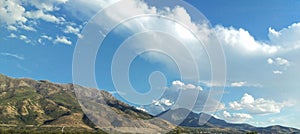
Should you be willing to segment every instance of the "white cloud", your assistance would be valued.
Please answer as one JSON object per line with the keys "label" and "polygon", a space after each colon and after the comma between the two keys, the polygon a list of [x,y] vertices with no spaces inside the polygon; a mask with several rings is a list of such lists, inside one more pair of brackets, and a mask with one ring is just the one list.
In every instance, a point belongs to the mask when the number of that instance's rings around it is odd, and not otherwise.
{"label": "white cloud", "polygon": [[287,60],[283,58],[278,57],[277,56],[276,61],[279,66],[287,66],[285,67],[290,66],[290,62]]}
{"label": "white cloud", "polygon": [[153,100],[151,104],[149,105],[147,105],[144,107],[146,111],[150,112],[151,114],[155,115],[164,111],[170,108],[174,105],[174,102],[169,99],[165,98],[162,98],[158,100]]}
{"label": "white cloud", "polygon": [[19,1],[15,0],[1,0],[0,3],[0,22],[2,22],[8,24],[14,24],[18,22],[19,22],[23,23],[27,21],[26,17],[23,16],[24,12],[25,12],[25,8],[22,6],[21,5]]}
{"label": "white cloud", "polygon": [[13,33],[12,33],[7,37],[12,38],[16,38],[17,36]]}
{"label": "white cloud", "polygon": [[78,36],[78,38],[81,38],[82,36],[80,33],[80,29],[78,28],[73,27],[69,25],[67,25],[65,30],[62,32],[66,33],[70,33],[74,34]]}
{"label": "white cloud", "polygon": [[280,113],[281,109],[285,107],[289,106],[292,104],[285,102],[280,103],[272,100],[266,100],[263,98],[258,98],[256,99],[252,96],[246,93],[245,93],[239,102],[236,101],[232,102],[229,103],[230,108],[234,110],[245,110],[250,113],[255,114],[265,114],[276,113]]}
{"label": "white cloud", "polygon": [[80,29],[79,28],[75,28],[69,25],[67,25],[65,30],[63,31],[66,33],[75,33],[76,34],[80,32]]}
{"label": "white cloud", "polygon": [[21,25],[17,26],[27,31],[36,31],[36,29],[30,26],[28,26],[24,24],[19,24]]}
{"label": "white cloud", "polygon": [[274,70],[273,73],[274,74],[283,74],[283,72],[278,70]]}
{"label": "white cloud", "polygon": [[141,107],[136,107],[136,109],[146,112],[148,112],[145,108]]}
{"label": "white cloud", "polygon": [[219,103],[219,105],[217,111],[221,111],[226,109],[226,105],[223,103]]}
{"label": "white cloud", "polygon": [[45,21],[54,23],[58,23],[64,20],[59,18],[58,18],[53,15],[49,14],[45,14],[42,10],[36,10],[38,11],[33,11],[27,12],[25,13],[26,17],[33,19],[41,19]]}
{"label": "white cloud", "polygon": [[20,40],[27,40],[27,36],[23,35],[20,35]]}
{"label": "white cloud", "polygon": [[197,90],[202,91],[203,89],[199,86],[198,86],[191,84],[186,84],[178,80],[174,81],[173,80],[171,88],[174,89],[179,90],[177,89],[188,90]]}
{"label": "white cloud", "polygon": [[282,66],[286,67],[290,66],[290,62],[286,59],[279,57],[278,57],[274,59],[270,58],[267,60],[268,64],[273,64],[277,66]]}
{"label": "white cloud", "polygon": [[227,118],[232,116],[231,115],[229,112],[225,111],[223,111],[223,116]]}
{"label": "white cloud", "polygon": [[30,43],[32,41],[26,37],[28,36],[22,35],[21,36],[20,34],[19,39],[24,41],[26,43]]}
{"label": "white cloud", "polygon": [[173,102],[172,101],[168,99],[162,98],[160,101],[161,103],[167,106],[169,106],[173,105]]}
{"label": "white cloud", "polygon": [[245,82],[235,82],[231,83],[231,86],[234,87],[241,87],[246,85],[248,83],[244,81]]}
{"label": "white cloud", "polygon": [[40,37],[38,40],[38,43],[42,44],[40,43],[42,43],[42,39]]}
{"label": "white cloud", "polygon": [[282,29],[278,31],[274,30],[276,29],[269,28],[269,33],[268,37],[269,37],[271,43],[277,45],[279,45],[287,47],[291,49],[298,49],[299,47],[300,41],[299,37],[300,33],[300,23],[295,23],[285,28]]}
{"label": "white cloud", "polygon": [[54,39],[54,44],[60,43],[70,45],[72,44],[72,42],[68,40],[65,36],[57,36],[55,40]]}
{"label": "white cloud", "polygon": [[[33,26],[37,25],[36,19],[41,19],[48,22],[58,23],[63,22],[66,20],[62,17],[57,17],[52,14],[54,10],[54,9],[59,10],[58,5],[62,4],[67,2],[69,0],[50,0],[46,1],[42,0],[32,0],[28,1],[20,0],[3,0],[5,1],[0,1],[0,22],[5,24],[6,25],[1,25],[12,31],[17,31],[19,27],[20,28],[29,31],[37,31]],[[38,10],[32,10],[35,8],[28,8],[28,6],[32,6],[36,8]]]}
{"label": "white cloud", "polygon": [[52,39],[52,37],[45,35],[43,35],[40,37],[48,40],[51,41]]}
{"label": "white cloud", "polygon": [[1,53],[0,54],[3,56],[7,56],[15,58],[20,60],[24,60],[25,58],[23,56],[16,54],[4,52],[3,52]]}
{"label": "white cloud", "polygon": [[287,70],[287,69],[290,65],[290,61],[289,61],[286,59],[279,57],[275,58],[268,58],[267,63],[271,65],[274,65],[274,69],[275,69],[273,72],[273,74],[283,74],[283,70]]}
{"label": "white cloud", "polygon": [[273,64],[274,62],[275,61],[271,58],[268,58],[267,63],[269,64]]}
{"label": "white cloud", "polygon": [[214,31],[216,31],[217,36],[220,40],[222,44],[228,46],[236,52],[240,52],[250,54],[257,54],[255,55],[264,54],[272,54],[276,53],[281,50],[281,47],[279,46],[275,46],[267,44],[267,43],[256,41],[253,36],[251,36],[249,32],[241,28],[240,29],[236,29],[232,27],[227,28],[219,25],[214,28]]}
{"label": "white cloud", "polygon": [[238,123],[244,122],[248,120],[253,118],[250,114],[240,113],[232,113],[232,114],[226,111],[223,111],[223,115],[222,113],[223,118],[227,121]]}
{"label": "white cloud", "polygon": [[47,11],[51,11],[58,10],[58,8],[56,6],[60,4],[65,4],[65,3],[69,1],[67,0],[46,0],[48,1],[42,0],[32,0],[28,1],[25,1],[29,4],[39,9],[40,10]]}
{"label": "white cloud", "polygon": [[94,15],[99,11],[104,8],[120,0],[77,0],[73,0],[66,3],[66,8],[76,17],[80,19],[88,19]]}
{"label": "white cloud", "polygon": [[230,81],[227,81],[225,85],[220,82],[203,81],[202,81],[199,82],[199,83],[207,87],[224,87],[222,86],[227,87],[255,87],[259,88],[264,87],[259,83],[250,83],[246,81],[238,81],[234,82]]}
{"label": "white cloud", "polygon": [[13,31],[17,31],[17,28],[15,26],[9,25],[7,28],[8,30]]}
{"label": "white cloud", "polygon": [[221,87],[225,85],[220,82],[214,81],[216,82],[210,81],[200,81],[198,82],[204,85],[204,86],[211,87]]}
{"label": "white cloud", "polygon": [[[184,105],[187,105],[194,104],[192,110],[195,112],[204,112],[208,113],[211,112],[220,111],[226,109],[225,104],[220,102],[214,98],[218,93],[214,92],[210,92],[210,93],[203,91],[199,92],[201,91],[195,87],[197,86],[190,84],[188,87],[189,84],[186,84],[180,81],[173,81],[171,85],[168,87],[164,87],[165,91],[161,98],[157,100],[153,100],[151,104],[150,105],[146,105],[144,108],[152,114],[155,115],[172,107],[173,108],[180,108],[187,107]],[[194,96],[197,95],[197,97],[194,102],[190,102],[191,98],[188,98]],[[178,98],[180,94],[184,94],[184,98]]]}
{"label": "white cloud", "polygon": [[165,98],[163,98],[159,100],[153,100],[152,103],[153,105],[158,106],[163,106],[161,105],[167,106],[171,106],[175,103],[170,100]]}
{"label": "white cloud", "polygon": [[[209,38],[208,34],[215,31],[223,47],[226,54],[226,59],[228,62],[228,78],[235,80],[243,80],[248,82],[244,86],[252,85],[251,83],[261,83],[254,86],[260,86],[265,84],[263,83],[270,83],[268,76],[270,74],[268,66],[264,65],[266,61],[264,60],[270,57],[276,57],[280,54],[281,55],[287,54],[287,52],[294,51],[297,44],[284,45],[278,44],[271,39],[263,41],[258,40],[253,37],[247,30],[240,28],[230,28],[222,26],[217,26],[213,28],[198,26],[200,25],[196,25],[198,30],[196,33],[205,41],[204,43],[210,42],[214,38]],[[136,29],[140,29],[144,28],[147,29],[147,23],[141,22],[137,22],[131,25],[136,27]],[[168,52],[173,51],[177,54],[181,52],[181,49],[175,47],[171,47]],[[146,49],[148,44],[144,43],[146,45],[140,45],[145,40],[141,40],[141,42],[138,42],[139,46],[139,49],[144,49],[140,47],[143,47]],[[281,62],[281,67],[273,69],[274,70],[282,71],[283,65],[288,65]],[[186,59],[192,59],[180,55],[172,58],[179,59],[183,57]],[[212,83],[206,83],[211,85],[209,87],[216,85],[220,85],[216,82]],[[157,56],[149,55],[150,56],[147,58],[158,59]],[[272,64],[276,63],[276,58],[271,60],[274,60]],[[189,68],[190,64],[183,64]],[[226,86],[235,86],[230,83]],[[257,77],[256,74],[260,74],[261,77]],[[154,24],[149,26],[155,27]],[[171,34],[174,32],[170,30]],[[181,12],[181,15],[185,12]],[[199,50],[198,48],[193,50]],[[192,48],[191,45],[188,46]],[[248,62],[251,61],[251,64]],[[172,25],[169,26],[172,27]]]}

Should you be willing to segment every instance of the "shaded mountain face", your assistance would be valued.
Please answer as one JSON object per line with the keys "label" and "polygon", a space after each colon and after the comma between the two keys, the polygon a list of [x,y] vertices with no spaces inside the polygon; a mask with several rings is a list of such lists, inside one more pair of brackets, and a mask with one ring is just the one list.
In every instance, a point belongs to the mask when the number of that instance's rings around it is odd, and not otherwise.
{"label": "shaded mountain face", "polygon": [[[219,129],[219,132],[223,132],[223,131],[227,132],[242,133],[252,132],[267,133],[300,133],[300,130],[293,128],[286,127],[280,126],[260,127],[256,127],[248,124],[237,124],[229,123],[223,120],[219,119],[216,118],[208,114],[202,113],[195,113],[183,108],[179,108],[177,109],[171,109],[167,111],[162,112],[162,113],[157,115],[157,117],[161,118],[168,121],[172,123],[178,124],[177,120],[182,118],[184,118],[180,116],[184,116],[187,115],[185,119],[179,124],[179,126],[191,128],[206,128],[206,130],[215,129]],[[203,122],[203,118],[205,122],[204,124]]]}
{"label": "shaded mountain face", "polygon": [[[19,79],[14,79],[0,74],[0,124],[17,125],[28,125],[54,127],[74,127],[89,130],[93,130],[95,127],[100,128],[109,132],[134,132],[139,128],[146,132],[155,133],[161,130],[174,128],[173,125],[165,121],[158,119],[153,119],[152,115],[136,109],[118,100],[109,93],[108,92],[79,86],[75,88],[79,90],[74,90],[74,85],[70,84],[57,84],[46,81],[37,81],[25,78]],[[75,93],[79,94],[82,103],[79,103]],[[97,109],[99,110],[93,110],[93,108]]]}

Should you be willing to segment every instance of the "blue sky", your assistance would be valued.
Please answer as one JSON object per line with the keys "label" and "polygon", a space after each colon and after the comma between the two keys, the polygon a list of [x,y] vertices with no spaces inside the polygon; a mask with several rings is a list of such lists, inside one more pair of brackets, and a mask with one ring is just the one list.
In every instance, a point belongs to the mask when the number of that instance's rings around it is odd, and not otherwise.
{"label": "blue sky", "polygon": [[[206,38],[206,31],[213,31],[218,38],[226,56],[227,72],[225,88],[222,100],[208,99],[214,110],[203,111],[214,114],[217,117],[232,122],[244,122],[259,126],[266,126],[276,124],[300,128],[299,115],[297,115],[300,109],[298,93],[300,93],[299,87],[300,65],[299,57],[300,31],[300,2],[295,0],[283,1],[278,0],[272,1],[206,1],[202,0],[198,1],[187,0],[187,2],[204,14],[210,23],[211,27],[193,20],[194,18],[185,7],[173,7],[169,10],[160,7],[148,2],[127,3],[123,8],[128,8],[128,12],[135,12],[174,16],[181,20],[200,36],[209,41],[212,38]],[[29,2],[17,0],[0,1],[0,21],[1,25],[0,52],[0,62],[1,66],[0,73],[14,77],[29,77],[37,80],[44,79],[61,83],[72,83],[72,62],[77,40],[86,38],[82,32],[91,18],[100,10],[104,9],[116,1],[96,0],[87,1],[81,0],[76,1],[70,0],[55,0],[47,1],[33,0]],[[144,53],[136,57],[131,64],[129,72],[133,88],[145,94],[151,88],[148,77],[155,71],[161,71],[165,76],[167,84],[163,87],[152,87],[166,92],[162,97],[153,99],[148,105],[138,105],[126,99],[119,94],[113,94],[121,99],[149,112],[155,113],[173,106],[179,91],[187,91],[192,90],[199,91],[202,98],[198,100],[195,111],[203,110],[203,98],[207,97],[210,87],[222,87],[222,84],[209,82],[210,76],[208,58],[201,46],[196,43],[189,37],[189,33],[182,30],[176,31],[178,27],[165,20],[154,20],[142,18],[127,22],[118,26],[107,35],[96,57],[95,68],[95,73],[98,86],[97,88],[115,92],[110,69],[114,51],[124,42],[129,45],[128,49],[135,51],[146,48],[153,47],[150,40],[159,44],[155,34],[136,36],[130,40],[126,39],[140,31],[139,24],[143,24],[143,26],[170,32],[191,49],[195,50],[196,60],[199,67],[201,77],[200,80],[192,79],[181,79],[180,74],[175,62],[169,57],[161,53],[154,52]],[[185,64],[184,70],[189,70],[190,62],[179,48],[165,45],[160,48],[165,49],[171,48],[169,53],[175,53],[174,58]],[[106,13],[107,21],[115,22],[120,16],[124,15],[116,11]],[[153,82],[159,85],[164,83],[160,76],[156,76]],[[172,42],[171,38],[162,34],[163,42]],[[81,83],[86,86],[93,86],[85,83]],[[115,14],[121,15],[116,17]]]}

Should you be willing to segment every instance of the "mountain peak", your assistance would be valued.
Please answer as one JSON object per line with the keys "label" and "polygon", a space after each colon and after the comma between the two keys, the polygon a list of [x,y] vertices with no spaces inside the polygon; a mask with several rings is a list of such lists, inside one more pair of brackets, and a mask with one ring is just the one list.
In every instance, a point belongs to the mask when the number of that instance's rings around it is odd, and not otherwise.
{"label": "mountain peak", "polygon": [[[61,126],[70,127],[74,127],[78,129],[92,130],[97,126],[103,130],[107,130],[107,132],[122,133],[132,132],[141,127],[145,133],[149,132],[154,133],[162,132],[165,128],[170,129],[174,127],[173,125],[165,121],[158,119],[152,119],[154,116],[139,110],[120,101],[114,97],[110,93],[106,91],[83,87],[78,85],[68,84],[58,84],[43,80],[38,81],[30,79],[18,78],[11,78],[4,75],[0,75],[0,124],[15,125],[27,125],[43,127],[56,127]],[[89,111],[91,106],[95,106],[95,111]],[[100,112],[99,115],[95,113]],[[128,129],[121,129],[126,127]]]}

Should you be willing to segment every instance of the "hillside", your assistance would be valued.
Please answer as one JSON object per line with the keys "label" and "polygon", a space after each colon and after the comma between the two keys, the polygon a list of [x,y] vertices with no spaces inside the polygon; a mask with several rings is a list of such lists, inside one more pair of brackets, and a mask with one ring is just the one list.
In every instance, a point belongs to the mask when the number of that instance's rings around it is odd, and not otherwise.
{"label": "hillside", "polygon": [[[174,109],[165,111],[156,116],[151,115],[125,103],[118,100],[109,93],[105,91],[89,88],[71,84],[57,84],[43,80],[37,81],[25,78],[18,79],[0,75],[0,130],[13,131],[25,130],[29,133],[36,132],[55,132],[59,133],[63,130],[65,132],[104,133],[102,130],[108,133],[163,133],[171,131],[170,133],[247,133],[251,132],[268,133],[300,133],[300,130],[294,128],[279,126],[261,127],[257,127],[247,124],[233,124],[204,113],[195,113],[185,109]],[[180,118],[188,112],[188,116],[176,128],[172,123],[178,124],[175,120]],[[208,122],[203,125],[199,125],[199,116],[204,116],[209,117]]]}
{"label": "hillside", "polygon": [[[90,98],[84,102],[92,106],[88,103],[92,103],[102,110],[100,114],[93,113],[94,111],[90,112],[86,111],[89,115],[84,114],[76,98],[73,84],[57,84],[42,80],[42,82],[24,78],[20,79],[14,79],[0,74],[0,123],[3,126],[30,126],[44,128],[58,128],[59,131],[64,126],[66,131],[70,128],[87,131],[92,131],[96,129],[94,123],[91,122],[88,117],[91,117],[100,127],[108,132],[131,132],[139,128],[143,128],[145,132],[157,132],[166,128],[173,128],[173,126],[165,121],[157,119],[149,120],[152,116],[120,101],[107,92],[88,88],[80,87],[81,90],[84,90],[84,93],[89,93],[93,92],[93,95],[96,96],[96,100]],[[97,115],[97,117],[92,115],[92,114]]]}

